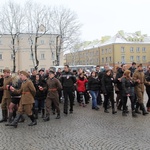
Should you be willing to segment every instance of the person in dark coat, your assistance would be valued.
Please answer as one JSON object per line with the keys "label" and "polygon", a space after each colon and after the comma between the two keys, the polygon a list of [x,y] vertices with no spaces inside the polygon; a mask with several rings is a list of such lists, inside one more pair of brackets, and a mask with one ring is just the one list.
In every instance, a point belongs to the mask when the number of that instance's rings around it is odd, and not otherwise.
{"label": "person in dark coat", "polygon": [[94,70],[93,72],[92,70],[91,75],[89,78],[88,83],[88,89],[92,97],[92,109],[99,110],[99,107],[97,105],[97,101],[98,93],[100,89],[100,82],[98,78],[97,74]]}
{"label": "person in dark coat", "polygon": [[[4,86],[3,85],[4,80],[3,75],[4,74],[0,74],[0,87]],[[2,100],[3,95],[3,91],[0,91],[0,105]]]}
{"label": "person in dark coat", "polygon": [[120,102],[118,104],[117,109],[120,110],[121,110],[122,106],[122,85],[121,80],[123,76],[125,70],[127,70],[127,67],[124,63],[123,65],[122,63],[121,68],[118,69],[117,72],[115,79],[115,82],[119,91],[118,92],[119,96],[120,94]]}
{"label": "person in dark coat", "polygon": [[111,101],[112,109],[112,114],[118,113],[115,111],[114,102],[114,87],[113,82],[114,84],[114,79],[111,73],[111,72],[110,68],[109,70],[107,70],[103,76],[102,80],[101,81],[102,85],[102,89],[104,96],[104,112],[109,113],[109,110],[108,112],[107,107],[109,100]]}
{"label": "person in dark coat", "polygon": [[41,108],[42,112],[42,118],[44,118],[45,111],[44,107],[46,106],[44,106],[47,93],[47,88],[46,81],[38,74],[37,73],[35,81],[33,83],[36,90],[35,99],[34,109],[35,113],[35,118],[38,119],[38,113],[39,107]]}
{"label": "person in dark coat", "polygon": [[64,71],[61,75],[60,80],[61,83],[63,88],[64,100],[64,114],[66,114],[67,116],[68,112],[68,98],[69,96],[70,104],[70,113],[73,113],[73,108],[74,96],[73,94],[74,90],[74,86],[76,82],[76,78],[74,74],[71,72],[70,71],[69,66],[67,65],[64,66]]}
{"label": "person in dark coat", "polygon": [[[146,105],[148,113],[149,111],[150,113],[150,85],[146,84],[145,83],[146,88],[146,92],[148,97],[148,100]],[[150,82],[150,65],[148,65],[147,70],[147,72],[145,74],[146,81]]]}
{"label": "person in dark coat", "polygon": [[127,100],[129,96],[131,103],[132,115],[133,117],[137,117],[136,112],[135,114],[134,99],[134,86],[135,84],[131,78],[131,72],[130,70],[126,70],[124,73],[124,76],[121,81],[122,83],[122,96],[123,110],[122,114],[123,116],[127,116],[126,110]]}

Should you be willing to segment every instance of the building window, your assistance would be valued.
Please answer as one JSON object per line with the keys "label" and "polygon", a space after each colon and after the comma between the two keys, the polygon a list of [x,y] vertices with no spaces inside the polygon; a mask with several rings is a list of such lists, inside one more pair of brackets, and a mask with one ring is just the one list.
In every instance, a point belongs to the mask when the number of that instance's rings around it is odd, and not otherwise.
{"label": "building window", "polygon": [[105,49],[105,53],[107,54],[107,49]]}
{"label": "building window", "polygon": [[137,47],[136,50],[136,52],[140,52],[140,47]]}
{"label": "building window", "polygon": [[124,63],[125,63],[125,56],[121,56],[121,62]]}
{"label": "building window", "polygon": [[104,58],[102,58],[102,63],[104,63]]}
{"label": "building window", "polygon": [[102,49],[102,54],[104,54],[104,49]]}
{"label": "building window", "polygon": [[106,63],[108,60],[106,56],[106,58]]}
{"label": "building window", "polygon": [[44,40],[41,40],[41,44],[44,44]]}
{"label": "building window", "polygon": [[2,54],[0,54],[0,60],[2,60]]}
{"label": "building window", "polygon": [[137,56],[136,59],[138,61],[140,61],[140,56]]}
{"label": "building window", "polygon": [[134,52],[134,48],[132,47],[130,47],[130,51],[131,53]]}
{"label": "building window", "polygon": [[134,60],[134,56],[130,56],[130,61],[133,62]]}
{"label": "building window", "polygon": [[142,52],[146,52],[146,48],[144,47],[142,47]]}
{"label": "building window", "polygon": [[109,59],[110,63],[112,60],[110,56]]}
{"label": "building window", "polygon": [[121,53],[124,53],[125,52],[125,48],[123,47],[121,47]]}
{"label": "building window", "polygon": [[41,59],[44,60],[45,58],[45,54],[41,54]]}
{"label": "building window", "polygon": [[146,61],[146,56],[142,56],[142,60],[145,61]]}

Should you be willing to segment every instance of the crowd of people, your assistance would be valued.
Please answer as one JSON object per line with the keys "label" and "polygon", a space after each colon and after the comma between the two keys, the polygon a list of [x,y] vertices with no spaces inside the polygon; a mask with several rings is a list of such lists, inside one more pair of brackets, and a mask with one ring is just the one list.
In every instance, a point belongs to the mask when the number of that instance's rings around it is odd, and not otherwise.
{"label": "crowd of people", "polygon": [[[112,114],[116,114],[117,110],[122,112],[122,116],[126,116],[129,112],[127,100],[130,99],[131,105],[132,117],[137,117],[137,114],[141,114],[146,115],[150,112],[150,65],[147,66],[147,71],[143,72],[143,68],[142,64],[137,65],[137,68],[135,62],[133,62],[131,67],[128,69],[126,64],[123,64],[114,71],[107,65],[104,66],[104,70],[100,70],[100,66],[98,64],[94,70],[90,72],[81,69],[77,70],[70,70],[69,66],[67,65],[64,66],[64,70],[58,69],[57,72],[50,70],[46,72],[42,69],[33,71],[31,75],[28,71],[18,71],[18,73],[11,73],[10,69],[7,68],[3,70],[3,74],[0,75],[0,98],[2,114],[2,118],[0,122],[8,122],[4,125],[17,127],[19,122],[24,122],[25,120],[24,113],[31,119],[31,123],[27,125],[32,126],[37,125],[37,120],[39,117],[40,112],[41,116],[45,122],[50,120],[50,113],[57,114],[56,119],[60,119],[61,117],[60,103],[62,103],[63,98],[63,111],[64,115],[72,114],[74,110],[75,101],[77,100],[77,105],[84,107],[91,101],[91,109],[98,111],[101,104],[103,108],[105,113],[109,113],[109,109],[112,108]],[[144,98],[145,86],[148,98],[146,108],[144,104]]]}

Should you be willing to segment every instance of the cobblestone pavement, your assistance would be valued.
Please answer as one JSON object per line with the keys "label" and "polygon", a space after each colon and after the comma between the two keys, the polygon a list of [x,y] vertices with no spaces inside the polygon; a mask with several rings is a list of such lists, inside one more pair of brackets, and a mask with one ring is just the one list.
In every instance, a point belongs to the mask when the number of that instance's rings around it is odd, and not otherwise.
{"label": "cobblestone pavement", "polygon": [[38,125],[30,128],[27,124],[31,121],[26,117],[25,123],[20,123],[16,129],[12,127],[6,127],[3,122],[0,125],[0,150],[150,150],[150,114],[146,116],[138,115],[138,118],[132,118],[131,111],[127,117],[122,117],[120,110],[116,115],[111,115],[111,109],[109,114],[103,112],[103,109],[101,105],[99,112],[91,109],[91,104],[84,108],[76,104],[74,108],[74,113],[67,116],[61,115],[61,120],[56,120],[54,115],[51,115],[51,120],[48,122],[43,122],[41,118],[38,119]]}

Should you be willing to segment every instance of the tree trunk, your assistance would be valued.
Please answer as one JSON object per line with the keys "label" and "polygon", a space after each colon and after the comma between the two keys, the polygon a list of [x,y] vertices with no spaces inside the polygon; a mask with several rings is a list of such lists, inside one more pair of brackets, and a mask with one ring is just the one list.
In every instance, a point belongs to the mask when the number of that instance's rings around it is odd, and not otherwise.
{"label": "tree trunk", "polygon": [[13,73],[17,72],[16,71],[16,58],[15,45],[15,38],[13,38],[12,41],[13,47],[12,52],[13,50]]}
{"label": "tree trunk", "polygon": [[37,45],[38,37],[35,37],[35,59],[36,65],[35,66],[35,70],[37,70],[39,65],[39,62],[37,54]]}

